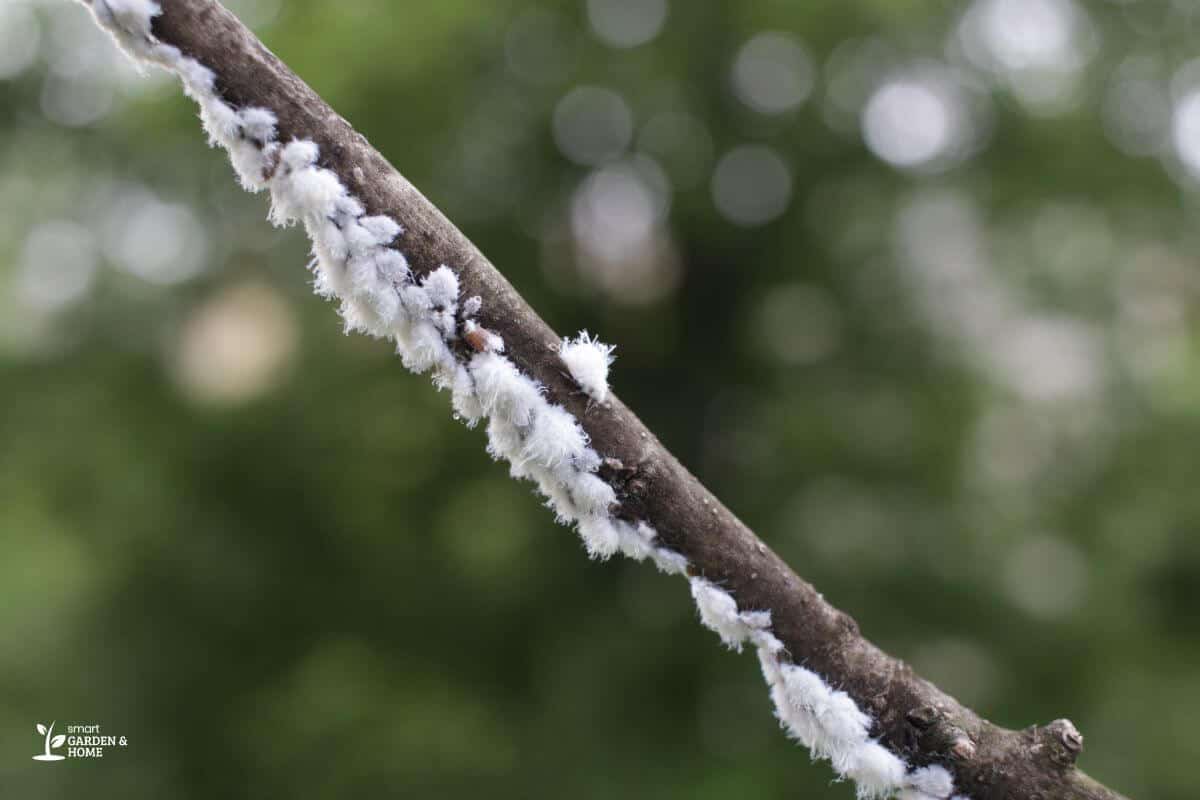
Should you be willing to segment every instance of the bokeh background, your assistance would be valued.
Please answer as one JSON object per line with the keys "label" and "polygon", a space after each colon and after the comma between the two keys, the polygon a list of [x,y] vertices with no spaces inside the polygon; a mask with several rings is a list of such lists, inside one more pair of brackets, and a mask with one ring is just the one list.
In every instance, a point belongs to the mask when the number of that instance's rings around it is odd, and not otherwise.
{"label": "bokeh background", "polygon": [[[614,387],[695,473],[876,641],[999,724],[1016,727],[1069,715],[1087,736],[1083,767],[1135,798],[1194,798],[1199,741],[1200,413],[1200,7],[1188,0],[1027,0],[807,2],[715,0],[442,0],[436,3],[240,0],[232,6],[290,64],[462,227],[559,331],[587,328],[618,346]],[[239,192],[223,155],[205,147],[193,107],[163,73],[138,74],[73,2],[3,0],[0,24],[0,786],[18,797],[314,797],[849,798],[853,792],[778,732],[753,657],[725,652],[697,623],[683,583],[630,562],[595,563],[450,413],[447,398],[405,372],[383,343],[343,336],[333,309],[311,295],[303,234],[269,227],[264,199]],[[95,722],[132,743],[98,761],[37,764],[35,722]]]}

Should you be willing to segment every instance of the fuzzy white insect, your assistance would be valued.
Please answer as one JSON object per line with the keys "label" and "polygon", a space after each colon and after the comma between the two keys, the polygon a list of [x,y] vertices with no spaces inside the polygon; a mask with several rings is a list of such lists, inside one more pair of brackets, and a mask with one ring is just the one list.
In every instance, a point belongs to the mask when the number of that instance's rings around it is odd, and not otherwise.
{"label": "fuzzy white insect", "polygon": [[[510,360],[496,353],[486,352],[475,355],[470,362],[470,370],[473,375],[480,405],[485,415],[490,417],[497,416],[505,419],[514,425],[523,428],[530,424],[535,410],[545,402],[540,384],[520,373]],[[518,451],[502,453],[506,458],[518,455]]]}
{"label": "fuzzy white insect", "polygon": [[913,770],[908,777],[908,782],[913,791],[933,798],[948,798],[953,794],[954,784],[952,776],[945,768],[937,765],[933,765]]}
{"label": "fuzzy white insect", "polygon": [[552,470],[572,466],[576,459],[582,456],[587,448],[588,438],[573,415],[559,405],[547,405],[534,415],[520,455],[521,460],[529,460]]}
{"label": "fuzzy white insect", "polygon": [[[431,371],[436,386],[450,389],[454,414],[471,427],[486,417],[489,454],[510,462],[512,475],[534,481],[561,522],[574,523],[590,555],[604,559],[618,552],[639,561],[649,558],[666,574],[685,574],[688,559],[664,545],[651,525],[618,518],[613,512],[618,498],[611,487],[595,474],[602,463],[575,416],[545,398],[542,386],[503,355],[503,338],[479,328],[474,318],[482,308],[482,299],[473,295],[461,303],[461,333],[476,351],[468,361],[454,354],[459,340],[459,275],[445,265],[416,281],[403,255],[394,246],[403,228],[387,216],[369,216],[332,171],[319,166],[319,149],[312,141],[279,142],[276,118],[268,108],[231,108],[217,92],[212,70],[152,36],[151,19],[162,11],[151,0],[85,0],[99,22],[133,56],[175,72],[198,104],[211,144],[224,146],[243,186],[252,191],[271,189],[271,221],[277,225],[304,224],[316,257],[314,288],[322,296],[338,300],[347,328],[392,340],[405,365],[416,372]],[[943,800],[953,793],[953,777],[938,764],[913,770],[869,735],[871,720],[848,695],[829,686],[815,673],[785,660],[785,645],[771,632],[769,611],[740,611],[733,595],[703,577],[692,577],[691,587],[702,621],[734,649],[754,644],[781,724],[816,756],[829,759],[837,772],[856,781],[860,798],[878,798],[897,793],[906,800]],[[612,349],[585,333],[562,342],[559,354],[576,384],[598,404],[607,401]]]}
{"label": "fuzzy white insect", "polygon": [[582,514],[608,516],[610,508],[616,503],[616,494],[610,485],[594,474],[584,473],[574,480],[572,490],[572,497],[574,504]]}
{"label": "fuzzy white insect", "polygon": [[578,520],[578,530],[588,552],[591,557],[603,560],[609,558],[619,550],[621,545],[621,535],[617,527],[607,516],[595,515],[590,515]]}
{"label": "fuzzy white insect", "polygon": [[608,378],[609,369],[614,360],[612,345],[603,344],[596,338],[589,335],[587,331],[582,331],[576,339],[563,338],[560,348],[560,356],[576,384],[597,403],[605,403],[609,393]]}
{"label": "fuzzy white insect", "polygon": [[739,612],[736,601],[730,594],[702,577],[692,577],[690,581],[691,591],[702,621],[705,625],[718,634],[729,648],[740,652],[744,642],[749,639],[753,631],[769,627],[770,617],[769,612],[755,612],[745,613]]}

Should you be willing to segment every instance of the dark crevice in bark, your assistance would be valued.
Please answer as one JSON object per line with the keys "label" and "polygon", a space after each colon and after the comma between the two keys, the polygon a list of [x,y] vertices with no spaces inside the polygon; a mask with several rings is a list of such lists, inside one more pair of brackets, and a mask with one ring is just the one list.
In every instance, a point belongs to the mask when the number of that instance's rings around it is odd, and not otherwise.
{"label": "dark crevice in bark", "polygon": [[657,530],[663,544],[685,555],[694,570],[731,592],[742,610],[770,610],[774,631],[794,661],[820,674],[830,684],[845,691],[875,719],[873,734],[913,765],[944,763],[955,775],[957,790],[979,800],[1119,800],[1122,796],[1095,782],[1074,767],[1083,739],[1065,719],[1022,731],[1007,731],[981,718],[863,638],[853,618],[831,606],[717,500],[660,443],[615,396],[605,405],[590,404],[565,375],[556,351],[560,339],[470,241],[376,151],[230,13],[213,0],[159,0],[164,13],[154,19],[153,34],[214,70],[221,95],[234,107],[267,107],[278,117],[280,140],[311,139],[320,146],[320,164],[333,171],[370,214],[385,214],[399,221],[405,231],[397,243],[418,275],[447,264],[459,274],[463,297],[478,295],[484,300],[478,323],[504,338],[507,356],[546,387],[547,397],[575,414],[605,461],[599,474],[617,490],[623,517],[648,521]]}

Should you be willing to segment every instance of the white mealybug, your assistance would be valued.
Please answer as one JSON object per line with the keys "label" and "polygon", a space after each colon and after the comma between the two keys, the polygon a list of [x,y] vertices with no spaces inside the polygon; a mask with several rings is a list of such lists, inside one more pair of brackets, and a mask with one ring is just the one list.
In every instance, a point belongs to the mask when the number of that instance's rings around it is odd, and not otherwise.
{"label": "white mealybug", "polygon": [[614,347],[603,343],[589,335],[587,331],[582,331],[576,339],[564,338],[560,347],[560,357],[566,366],[572,378],[580,388],[597,403],[604,403],[609,395],[608,376],[609,368],[614,359],[613,353]]}

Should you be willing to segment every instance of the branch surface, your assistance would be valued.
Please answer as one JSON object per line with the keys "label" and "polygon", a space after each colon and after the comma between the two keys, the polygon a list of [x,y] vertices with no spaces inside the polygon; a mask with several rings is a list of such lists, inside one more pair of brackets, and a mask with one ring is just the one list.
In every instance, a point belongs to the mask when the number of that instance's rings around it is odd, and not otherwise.
{"label": "branch surface", "polygon": [[872,719],[871,736],[912,766],[942,765],[953,773],[957,792],[979,800],[1125,800],[1075,767],[1083,739],[1068,719],[1012,732],[986,721],[865,639],[851,616],[831,606],[698,482],[617,397],[593,404],[564,373],[558,350],[562,341],[475,246],[354,129],[215,0],[160,0],[161,14],[153,17],[152,34],[213,71],[218,94],[234,109],[263,108],[275,113],[279,141],[310,140],[319,146],[318,166],[331,170],[370,215],[385,215],[404,224],[403,247],[414,275],[426,275],[447,264],[457,272],[463,296],[483,298],[479,324],[503,338],[505,355],[523,372],[544,385],[547,399],[567,409],[582,425],[603,462],[597,474],[615,490],[621,519],[652,524],[662,544],[686,557],[689,571],[732,594],[741,612],[769,611],[771,628],[792,660],[847,693]]}

